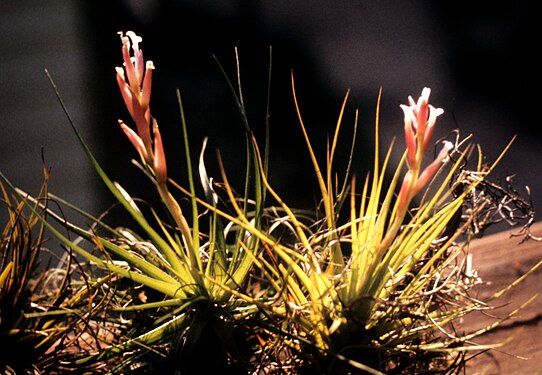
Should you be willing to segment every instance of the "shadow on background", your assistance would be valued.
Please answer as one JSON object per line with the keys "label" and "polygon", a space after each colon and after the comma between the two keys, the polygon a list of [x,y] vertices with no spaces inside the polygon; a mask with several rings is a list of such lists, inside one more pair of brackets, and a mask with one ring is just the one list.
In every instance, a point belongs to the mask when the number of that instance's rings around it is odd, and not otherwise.
{"label": "shadow on background", "polygon": [[95,78],[98,106],[102,111],[104,140],[112,172],[132,188],[146,189],[130,178],[140,178],[128,164],[126,155],[134,154],[116,126],[116,118],[129,119],[118,94],[112,68],[120,63],[120,43],[114,34],[120,30],[134,30],[142,37],[145,56],[156,64],[151,110],[166,135],[169,162],[175,178],[182,178],[185,172],[181,155],[180,123],[175,89],[181,89],[195,156],[204,137],[210,136],[209,164],[215,160],[213,148],[220,148],[231,178],[240,186],[243,178],[244,137],[240,119],[224,79],[213,59],[213,53],[225,68],[231,79],[235,80],[234,46],[239,48],[243,92],[251,125],[262,140],[265,117],[269,46],[273,47],[271,106],[271,181],[292,206],[313,207],[316,185],[294,109],[290,83],[290,71],[294,70],[303,116],[319,154],[325,156],[326,138],[334,128],[343,96],[348,88],[353,89],[344,124],[345,134],[341,148],[346,156],[355,109],[360,108],[360,141],[356,158],[356,173],[363,176],[371,164],[375,105],[379,87],[383,85],[382,124],[383,146],[397,136],[402,148],[402,113],[398,107],[410,95],[417,96],[424,85],[432,86],[434,104],[446,109],[446,117],[441,118],[435,139],[458,127],[465,136],[473,132],[475,142],[481,143],[490,161],[496,157],[514,134],[518,134],[518,141],[498,170],[495,179],[515,173],[518,187],[530,185],[535,203],[540,206],[540,177],[530,173],[539,168],[540,133],[531,126],[534,118],[534,76],[538,75],[529,44],[534,41],[534,13],[531,2],[499,3],[478,7],[466,2],[421,2],[409,7],[383,2],[348,1],[333,5],[322,2],[278,2],[237,0],[217,7],[211,2],[179,1],[118,1],[109,3],[106,11],[96,3],[87,3],[88,27],[94,38]]}
{"label": "shadow on background", "polygon": [[[175,90],[180,89],[188,122],[193,158],[198,155],[204,137],[210,137],[206,160],[217,176],[215,150],[220,148],[230,178],[240,190],[244,176],[244,141],[243,127],[232,96],[213,56],[221,62],[230,78],[235,80],[235,46],[239,50],[242,86],[250,124],[261,141],[264,135],[270,45],[273,49],[271,105],[271,158],[270,179],[276,189],[291,206],[314,207],[316,192],[316,183],[298,123],[291,94],[290,71],[294,71],[302,113],[317,152],[324,159],[327,135],[332,134],[346,89],[352,90],[344,121],[344,135],[340,150],[346,157],[356,108],[360,108],[360,133],[354,168],[358,176],[364,176],[371,163],[375,107],[378,91],[382,86],[381,131],[383,148],[396,136],[399,151],[403,146],[401,103],[405,103],[407,95],[418,96],[424,86],[431,86],[433,104],[446,110],[440,119],[435,140],[458,127],[463,135],[474,134],[474,141],[481,144],[491,162],[513,136],[518,135],[517,141],[496,172],[495,180],[514,174],[519,191],[530,185],[535,208],[542,207],[542,175],[540,169],[541,134],[537,127],[535,85],[540,74],[536,66],[536,14],[532,1],[492,2],[485,6],[459,1],[402,3],[349,0],[338,3],[326,1],[297,1],[237,0],[217,2],[206,0],[115,0],[82,2],[76,19],[79,43],[88,72],[87,85],[79,91],[91,93],[91,99],[80,99],[78,90],[63,92],[75,113],[80,106],[88,108],[90,142],[111,177],[120,182],[134,195],[152,200],[152,188],[129,161],[136,154],[116,123],[119,118],[131,124],[116,84],[114,67],[121,64],[119,31],[132,30],[143,37],[142,47],[146,57],[155,63],[151,109],[165,136],[169,170],[173,178],[182,182],[185,176],[179,112]],[[74,46],[57,45],[48,28],[29,19],[19,24],[20,32],[34,36],[44,55]],[[39,158],[39,143],[47,145],[46,136],[53,137],[54,146],[73,136],[46,131],[48,122],[28,129],[29,135],[43,130],[36,144],[25,144]],[[3,83],[3,102],[16,94],[15,104],[36,110],[25,102],[25,91],[14,91]],[[81,192],[68,179],[61,187],[75,205],[87,192]],[[102,200],[95,214],[112,201],[112,197],[100,186],[87,200]],[[67,163],[86,164],[78,147],[60,156]],[[2,129],[2,138],[12,140],[22,119]],[[38,92],[56,106],[52,92],[34,87],[33,92]],[[22,48],[2,34],[2,45],[7,49]],[[4,142],[12,159],[18,147]],[[23,17],[20,9],[31,6],[24,1],[13,14]],[[65,121],[57,106],[55,123]],[[2,118],[9,115],[11,107],[3,105]],[[21,172],[26,168],[18,162],[12,170]],[[345,161],[344,157],[336,167],[339,172]],[[66,61],[67,70],[77,62]],[[57,70],[57,78],[64,79],[63,72]],[[56,171],[66,167],[56,162]],[[31,59],[40,63],[40,56]]]}
{"label": "shadow on background", "polygon": [[[298,84],[298,95],[316,147],[321,152],[325,150],[326,132],[332,131],[340,110],[343,92],[332,93],[312,53],[294,33],[269,31],[264,26],[258,1],[240,1],[232,16],[213,14],[212,9],[180,2],[165,1],[158,3],[156,13],[150,18],[137,19],[130,7],[117,2],[115,8],[108,11],[105,18],[99,7],[93,5],[95,39],[96,73],[110,80],[104,84],[104,79],[96,80],[99,106],[103,111],[103,133],[110,165],[114,174],[125,180],[130,189],[141,187],[131,179],[141,177],[127,166],[128,156],[134,157],[132,146],[125,142],[116,123],[116,118],[130,119],[122,103],[114,77],[113,67],[120,64],[120,42],[115,32],[133,30],[143,37],[142,48],[147,59],[153,59],[155,66],[151,111],[156,118],[166,139],[166,151],[173,178],[183,180],[186,173],[181,134],[181,125],[176,90],[180,90],[188,124],[193,158],[197,159],[204,137],[209,137],[207,161],[218,177],[215,150],[219,149],[230,179],[239,190],[243,188],[245,157],[245,139],[243,125],[232,94],[214,56],[225,70],[233,84],[237,86],[235,55],[234,47],[238,48],[243,95],[251,127],[262,144],[265,136],[268,81],[271,49],[272,55],[270,110],[271,138],[271,179],[278,191],[295,206],[313,206],[316,184],[295,111],[290,79],[292,69]],[[350,125],[352,116],[347,116]]]}

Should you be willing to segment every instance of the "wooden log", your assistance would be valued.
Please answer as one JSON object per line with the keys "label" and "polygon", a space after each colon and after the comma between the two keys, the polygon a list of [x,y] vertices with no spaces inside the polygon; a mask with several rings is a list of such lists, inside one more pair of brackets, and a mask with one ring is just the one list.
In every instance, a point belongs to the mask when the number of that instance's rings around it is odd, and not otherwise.
{"label": "wooden log", "polygon": [[[485,344],[504,343],[501,347],[480,354],[467,363],[467,374],[542,374],[540,363],[542,359],[542,296],[538,294],[542,286],[542,266],[500,298],[490,303],[491,309],[483,313],[477,313],[467,316],[461,324],[460,329],[470,331],[504,318],[528,300],[535,297],[527,306],[493,330],[473,340],[477,344]],[[515,281],[532,267],[542,260],[542,241],[529,240],[521,243],[521,237],[513,237],[514,230],[509,230],[472,241],[470,248],[473,259],[473,265],[484,282],[476,290],[474,296],[480,299],[487,298]],[[542,237],[542,223],[534,224],[531,231],[534,236]]]}

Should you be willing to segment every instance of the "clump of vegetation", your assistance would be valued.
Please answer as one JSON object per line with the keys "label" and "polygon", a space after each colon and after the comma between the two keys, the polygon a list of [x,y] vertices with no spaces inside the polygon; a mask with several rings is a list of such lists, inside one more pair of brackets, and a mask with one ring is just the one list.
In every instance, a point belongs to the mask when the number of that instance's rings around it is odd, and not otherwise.
{"label": "clump of vegetation", "polygon": [[[471,263],[468,247],[470,238],[492,222],[512,217],[526,219],[525,236],[532,221],[532,208],[511,189],[502,188],[486,179],[497,163],[485,165],[480,148],[467,143],[469,138],[443,141],[436,159],[426,161],[436,123],[443,110],[429,104],[430,88],[424,88],[418,100],[410,97],[403,108],[404,155],[398,165],[390,165],[391,145],[382,159],[377,110],[374,162],[371,174],[360,181],[351,171],[356,140],[353,136],[346,171],[334,170],[347,94],[322,166],[298,106],[293,75],[292,88],[300,125],[319,187],[321,203],[312,213],[291,208],[272,187],[268,178],[269,136],[261,143],[252,132],[244,107],[239,75],[236,88],[223,73],[237,103],[246,138],[246,184],[239,189],[232,186],[219,156],[220,176],[208,176],[204,141],[196,163],[191,150],[181,97],[178,92],[188,187],[170,180],[161,131],[150,109],[153,63],[144,61],[140,38],[134,32],[121,33],[123,67],[115,68],[120,91],[135,127],[119,120],[119,125],[138,153],[137,167],[153,185],[163,207],[152,207],[130,196],[129,190],[110,179],[81,137],[53,84],[75,133],[94,168],[117,201],[137,225],[132,228],[109,226],[106,215],[98,218],[45,191],[34,199],[13,188],[21,202],[10,208],[10,219],[1,244],[6,243],[1,270],[2,333],[18,344],[24,340],[36,355],[29,363],[34,372],[71,370],[111,373],[237,373],[241,374],[456,373],[462,369],[471,352],[489,348],[476,345],[472,340],[499,323],[474,332],[458,332],[453,324],[469,313],[487,308],[487,302],[470,297],[468,292],[480,281]],[[49,229],[69,250],[60,270],[51,275],[44,273],[33,284],[30,277],[44,230]],[[94,225],[84,228],[68,221],[48,204],[51,200],[82,215]],[[27,236],[39,224],[39,240],[31,245]],[[24,325],[25,340],[11,332]],[[6,364],[12,372],[19,372],[19,364]],[[31,213],[27,221],[21,214],[24,207]],[[498,298],[514,284],[489,298]],[[59,286],[43,288],[53,280]],[[497,200],[490,192],[502,193]]]}

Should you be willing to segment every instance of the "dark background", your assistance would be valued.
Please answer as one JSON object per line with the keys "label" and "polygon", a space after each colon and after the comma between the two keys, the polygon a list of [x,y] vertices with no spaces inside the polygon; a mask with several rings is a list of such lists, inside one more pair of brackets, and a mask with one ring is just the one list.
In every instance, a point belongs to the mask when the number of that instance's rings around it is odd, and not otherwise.
{"label": "dark background", "polygon": [[[359,140],[354,169],[359,176],[371,167],[375,108],[379,88],[383,89],[381,112],[382,150],[397,136],[397,155],[403,147],[401,103],[410,95],[417,98],[424,86],[432,87],[431,102],[446,111],[438,120],[435,140],[458,128],[463,136],[473,133],[475,142],[481,144],[489,162],[495,158],[515,134],[519,138],[494,174],[495,181],[513,173],[519,190],[529,184],[535,207],[541,207],[540,138],[536,85],[540,77],[536,55],[539,43],[538,18],[532,1],[500,2],[432,1],[284,1],[244,0],[230,1],[162,0],[73,2],[66,13],[66,1],[52,1],[60,9],[53,16],[70,20],[66,28],[39,26],[49,21],[43,14],[54,5],[29,6],[29,2],[0,6],[3,55],[1,65],[13,50],[26,57],[23,45],[14,40],[14,26],[23,41],[32,34],[32,41],[50,55],[54,51],[76,51],[78,56],[67,69],[61,56],[49,68],[63,85],[59,85],[96,154],[105,165],[108,172],[135,196],[147,196],[149,187],[128,160],[136,155],[117,125],[118,117],[132,123],[123,105],[114,76],[114,67],[122,64],[118,31],[132,30],[143,37],[142,50],[155,65],[151,108],[165,138],[170,175],[182,181],[185,172],[176,89],[180,89],[189,127],[193,157],[196,161],[204,136],[211,138],[206,158],[212,171],[215,164],[215,149],[220,148],[229,176],[240,190],[244,166],[244,130],[228,87],[213,57],[213,53],[235,82],[235,46],[239,50],[243,93],[251,126],[262,140],[265,124],[269,47],[273,48],[271,111],[271,182],[291,206],[312,207],[317,187],[294,109],[289,74],[294,72],[302,114],[316,150],[324,159],[327,136],[332,134],[346,90],[351,89],[343,125],[344,133],[340,151],[347,156],[355,110],[360,109]],[[112,202],[87,166],[43,76],[34,87],[21,83],[22,71],[13,67],[8,75],[2,64],[2,85],[0,169],[21,185],[29,184],[28,177],[17,177],[18,171],[29,170],[16,154],[23,151],[39,162],[39,145],[43,143],[60,180],[56,188],[73,202],[98,212]],[[23,120],[9,126],[13,104],[35,111],[28,97],[37,93],[54,115],[52,122],[61,130],[48,132],[46,124],[40,125],[41,135],[34,143],[15,137]],[[27,71],[42,73],[45,61],[33,56]],[[8,26],[8,10],[20,16],[20,23]],[[43,15],[24,19],[25,6]],[[36,131],[26,120],[26,136]],[[81,66],[76,79],[70,79],[76,66]],[[25,87],[16,91],[16,100],[10,87]],[[339,159],[338,172],[345,160]],[[68,175],[61,172],[72,167]]]}

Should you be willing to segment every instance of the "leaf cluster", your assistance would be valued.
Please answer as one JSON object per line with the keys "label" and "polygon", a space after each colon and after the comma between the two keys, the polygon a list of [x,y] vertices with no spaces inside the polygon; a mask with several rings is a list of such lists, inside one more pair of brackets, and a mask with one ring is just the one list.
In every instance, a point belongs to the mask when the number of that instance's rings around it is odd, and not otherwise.
{"label": "leaf cluster", "polygon": [[[471,198],[494,167],[484,165],[481,150],[461,143],[453,147],[450,163],[445,163],[406,217],[399,213],[397,193],[405,165],[406,154],[397,166],[390,166],[391,145],[382,159],[378,135],[379,124],[377,110],[374,162],[371,173],[360,183],[351,171],[359,120],[356,112],[348,166],[342,174],[334,169],[348,92],[341,107],[335,131],[328,143],[324,165],[320,164],[299,108],[292,74],[292,89],[301,128],[318,184],[322,204],[312,212],[297,210],[284,202],[268,180],[269,138],[269,102],[265,126],[267,131],[264,142],[257,141],[248,122],[238,67],[236,86],[226,78],[239,112],[246,139],[246,181],[239,194],[231,185],[219,154],[220,177],[210,177],[206,166],[205,141],[194,165],[180,92],[177,93],[185,153],[188,188],[173,181],[161,182],[156,169],[146,161],[134,162],[156,189],[164,207],[148,207],[107,175],[77,130],[52,80],[53,87],[73,129],[92,165],[121,208],[137,223],[133,228],[109,226],[106,214],[98,218],[49,193],[46,188],[34,199],[11,185],[19,202],[12,202],[2,185],[2,191],[11,216],[1,238],[3,250],[0,278],[0,313],[2,342],[17,347],[31,343],[35,373],[44,368],[43,357],[54,349],[64,369],[113,373],[146,373],[150,372],[211,373],[226,371],[237,373],[458,373],[471,353],[490,348],[474,344],[474,339],[501,322],[474,332],[458,332],[454,323],[471,312],[489,309],[489,304],[517,283],[481,302],[468,293],[480,282],[468,252],[469,228],[488,202],[473,206]],[[34,282],[32,275],[45,228],[70,249],[62,263],[65,269],[52,275],[45,273]],[[93,224],[88,229],[70,222],[48,205],[50,201],[77,213]],[[475,170],[468,172],[478,178],[461,179],[461,190],[454,189],[465,172],[464,162],[474,157]],[[32,227],[39,225],[37,241],[31,242]],[[53,279],[60,286],[39,291]],[[15,374],[17,364],[0,363]],[[23,208],[30,209],[29,217],[23,216]],[[462,212],[468,202],[469,213]]]}

